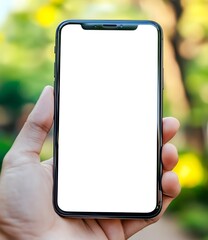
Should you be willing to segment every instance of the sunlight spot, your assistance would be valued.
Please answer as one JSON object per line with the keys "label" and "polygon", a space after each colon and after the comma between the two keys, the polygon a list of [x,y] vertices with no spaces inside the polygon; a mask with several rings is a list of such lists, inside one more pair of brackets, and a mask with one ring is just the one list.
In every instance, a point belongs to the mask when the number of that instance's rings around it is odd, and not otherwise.
{"label": "sunlight spot", "polygon": [[191,188],[201,184],[203,182],[204,178],[204,173],[203,168],[199,159],[195,154],[191,153],[187,153],[182,155],[181,155],[179,159],[179,162],[174,171],[178,175],[181,186],[184,187]]}

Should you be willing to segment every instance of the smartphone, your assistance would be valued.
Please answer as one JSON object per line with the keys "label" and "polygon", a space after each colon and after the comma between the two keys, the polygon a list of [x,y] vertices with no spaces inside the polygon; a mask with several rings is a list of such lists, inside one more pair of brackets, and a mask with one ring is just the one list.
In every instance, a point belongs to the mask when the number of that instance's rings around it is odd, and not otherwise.
{"label": "smartphone", "polygon": [[58,26],[56,34],[55,56],[55,105],[54,128],[54,186],[53,201],[56,212],[62,216],[89,218],[150,218],[156,216],[161,211],[162,201],[161,176],[162,172],[161,154],[162,142],[162,92],[163,88],[162,79],[162,29],[157,23],[151,21],[95,20],[69,20],[63,22]]}

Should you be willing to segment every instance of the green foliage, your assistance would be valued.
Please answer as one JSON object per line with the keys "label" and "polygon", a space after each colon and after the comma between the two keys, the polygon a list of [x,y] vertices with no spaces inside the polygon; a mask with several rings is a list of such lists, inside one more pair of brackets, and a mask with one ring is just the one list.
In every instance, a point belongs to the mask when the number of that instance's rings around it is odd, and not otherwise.
{"label": "green foliage", "polygon": [[191,207],[185,211],[184,211],[180,214],[180,222],[184,228],[188,229],[190,231],[200,238],[204,237],[208,235],[208,207],[204,207],[195,205],[196,206],[192,205],[192,207]]}
{"label": "green foliage", "polygon": [[21,85],[19,81],[8,81],[3,83],[0,87],[1,94],[0,97],[0,103],[8,109],[10,109],[14,111],[18,109],[22,105],[25,100],[24,98],[24,94],[21,92],[20,85]]}
{"label": "green foliage", "polygon": [[[190,119],[192,124],[196,125],[194,126],[199,126],[203,123],[207,121],[208,117],[208,83],[207,79],[208,75],[208,62],[204,64],[201,63],[201,56],[199,56],[199,57],[187,63],[186,72],[186,80],[185,78],[187,88],[189,92],[192,109]],[[207,57],[208,55],[208,50],[207,52]]]}
{"label": "green foliage", "polygon": [[39,48],[43,48],[47,43],[51,41],[49,38],[45,29],[41,28],[31,20],[30,13],[24,12],[20,13],[17,13],[11,16],[11,18],[5,27],[7,28],[7,39],[12,45],[13,43],[16,45],[24,51],[27,50],[32,50],[34,51]]}

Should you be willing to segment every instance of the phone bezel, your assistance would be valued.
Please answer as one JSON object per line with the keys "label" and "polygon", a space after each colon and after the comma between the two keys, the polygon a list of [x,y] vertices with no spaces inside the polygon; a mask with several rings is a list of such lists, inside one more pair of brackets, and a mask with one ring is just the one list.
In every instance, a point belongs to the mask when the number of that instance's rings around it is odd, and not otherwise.
{"label": "phone bezel", "polygon": [[[148,218],[152,218],[158,215],[162,208],[162,188],[161,184],[162,172],[162,162],[161,158],[162,150],[162,122],[163,110],[162,108],[163,96],[163,36],[162,29],[159,24],[153,21],[145,20],[66,20],[60,24],[57,28],[56,32],[55,47],[54,52],[55,52],[54,75],[55,79],[54,84],[54,130],[53,153],[53,177],[54,181],[53,190],[53,203],[55,211],[61,216],[65,217],[90,218],[110,218],[129,219]],[[118,29],[122,25],[128,27],[139,25],[154,25],[158,32],[158,80],[157,97],[158,101],[157,108],[157,180],[157,203],[156,207],[152,212],[144,213],[108,212],[82,212],[64,211],[59,208],[57,194],[58,196],[58,147],[59,125],[59,106],[60,86],[59,88],[60,80],[60,46],[61,32],[64,26],[70,24],[86,24],[93,26],[97,24],[97,26],[108,25],[115,25],[119,27],[111,29],[118,30],[129,30],[127,29]],[[98,28],[94,30],[106,30]]]}

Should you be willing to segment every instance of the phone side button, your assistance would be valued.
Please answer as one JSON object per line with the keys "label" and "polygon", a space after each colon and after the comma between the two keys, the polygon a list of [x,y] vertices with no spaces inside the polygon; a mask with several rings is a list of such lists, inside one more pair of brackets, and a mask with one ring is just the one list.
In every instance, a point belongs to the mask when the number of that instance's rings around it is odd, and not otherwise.
{"label": "phone side button", "polygon": [[54,79],[56,76],[56,63],[54,61]]}
{"label": "phone side button", "polygon": [[162,88],[164,91],[164,66],[162,69]]}

